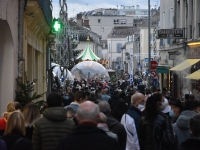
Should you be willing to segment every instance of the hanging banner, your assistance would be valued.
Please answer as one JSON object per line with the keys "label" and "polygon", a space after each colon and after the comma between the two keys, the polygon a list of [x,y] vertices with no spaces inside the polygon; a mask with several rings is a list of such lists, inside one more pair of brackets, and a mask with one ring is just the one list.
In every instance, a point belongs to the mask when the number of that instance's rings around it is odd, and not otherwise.
{"label": "hanging banner", "polygon": [[131,53],[130,60],[130,85],[133,85],[133,55]]}

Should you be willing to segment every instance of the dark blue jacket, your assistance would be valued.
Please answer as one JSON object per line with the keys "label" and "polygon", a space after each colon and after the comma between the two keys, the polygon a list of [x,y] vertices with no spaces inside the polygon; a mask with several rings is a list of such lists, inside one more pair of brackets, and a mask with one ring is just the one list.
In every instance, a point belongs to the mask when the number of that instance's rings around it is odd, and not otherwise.
{"label": "dark blue jacket", "polygon": [[128,110],[127,113],[128,115],[134,119],[137,133],[138,135],[139,127],[140,119],[142,118],[142,114],[140,110],[132,105],[130,105]]}

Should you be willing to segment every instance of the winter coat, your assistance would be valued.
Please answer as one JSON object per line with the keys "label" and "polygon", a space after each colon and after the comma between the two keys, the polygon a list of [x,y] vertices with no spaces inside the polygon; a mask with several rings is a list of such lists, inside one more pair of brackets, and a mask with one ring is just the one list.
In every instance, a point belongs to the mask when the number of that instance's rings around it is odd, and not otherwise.
{"label": "winter coat", "polygon": [[118,97],[120,96],[114,95],[112,96],[111,97],[108,101],[109,105],[110,103],[111,110],[113,110],[118,102],[121,98]]}
{"label": "winter coat", "polygon": [[6,128],[6,119],[4,118],[0,118],[0,134],[2,137]]}
{"label": "winter coat", "polygon": [[117,140],[118,142],[118,138],[117,135],[109,130],[107,125],[104,123],[98,123],[97,127],[102,130],[109,136]]}
{"label": "winter coat", "polygon": [[25,137],[31,141],[32,140],[33,130],[34,130],[33,126],[26,126],[25,129],[26,127],[26,132]]}
{"label": "winter coat", "polygon": [[198,113],[196,113],[196,112],[188,110],[184,111],[180,114],[180,115],[177,121],[175,121],[177,122],[173,124],[173,129],[178,139],[178,143],[180,144],[184,141],[190,138],[191,138],[189,126],[189,119]]}
{"label": "winter coat", "polygon": [[7,150],[6,144],[4,140],[3,142],[1,135],[0,138],[0,150]]}
{"label": "winter coat", "polygon": [[75,102],[73,102],[69,105],[64,107],[66,109],[70,107],[74,109],[76,112],[78,110],[79,104]]}
{"label": "winter coat", "polygon": [[0,118],[0,130],[5,130],[6,128],[6,119],[4,118]]}
{"label": "winter coat", "polygon": [[185,141],[181,143],[179,150],[199,150],[200,148],[200,138],[192,138],[188,139]]}
{"label": "winter coat", "polygon": [[132,117],[131,118],[128,114],[124,114],[122,117],[121,123],[123,124],[126,130],[127,136],[126,146],[126,150],[140,150],[139,142],[137,133],[135,123]]}
{"label": "winter coat", "polygon": [[114,117],[120,122],[123,115],[124,114],[125,114],[128,108],[127,104],[126,103],[123,99],[120,99],[116,105],[116,106],[112,111],[111,109],[111,113],[113,116]]}
{"label": "winter coat", "polygon": [[35,122],[33,134],[32,139],[33,149],[36,150],[55,150],[60,139],[61,139],[70,133],[74,129],[75,125],[73,121],[69,119],[66,118],[66,110],[62,107],[51,107],[44,110],[43,115],[40,119]]}
{"label": "winter coat", "polygon": [[132,105],[130,105],[128,110],[126,114],[127,114],[134,119],[135,124],[137,133],[138,134],[139,129],[140,119],[142,118],[142,114],[140,110]]}
{"label": "winter coat", "polygon": [[106,94],[102,94],[101,96],[101,100],[106,100],[107,102],[110,98],[110,96]]}
{"label": "winter coat", "polygon": [[72,134],[69,135],[64,138],[59,142],[57,150],[120,150],[120,148],[116,140],[111,137],[108,136],[103,130],[99,129],[94,125],[90,124],[85,124],[79,126],[73,130]]}
{"label": "winter coat", "polygon": [[140,146],[141,150],[174,150],[177,142],[175,135],[174,135],[170,119],[169,120],[168,116],[160,112],[158,112],[158,113],[154,119],[155,120],[150,121],[146,121],[144,117],[142,118],[140,122],[139,133]]}
{"label": "winter coat", "polygon": [[33,146],[32,148],[32,144],[30,140],[26,139],[23,135],[19,134],[14,134],[10,135],[4,136],[1,138],[5,141],[7,148],[7,150],[32,150]]}
{"label": "winter coat", "polygon": [[120,147],[121,147],[121,150],[125,150],[126,146],[126,138],[127,136],[126,131],[123,125],[116,120],[113,116],[109,114],[105,114],[107,118],[107,122],[106,123],[110,131],[111,131],[116,134],[117,134],[118,138],[118,142]]}

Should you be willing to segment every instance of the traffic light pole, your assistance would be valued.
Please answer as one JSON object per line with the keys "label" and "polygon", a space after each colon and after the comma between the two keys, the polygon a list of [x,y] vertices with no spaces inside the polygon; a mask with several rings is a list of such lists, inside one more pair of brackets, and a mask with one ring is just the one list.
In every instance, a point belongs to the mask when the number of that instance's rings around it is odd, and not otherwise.
{"label": "traffic light pole", "polygon": [[151,83],[151,53],[150,38],[150,34],[151,28],[150,27],[151,23],[150,16],[150,0],[148,0],[148,88],[150,91]]}

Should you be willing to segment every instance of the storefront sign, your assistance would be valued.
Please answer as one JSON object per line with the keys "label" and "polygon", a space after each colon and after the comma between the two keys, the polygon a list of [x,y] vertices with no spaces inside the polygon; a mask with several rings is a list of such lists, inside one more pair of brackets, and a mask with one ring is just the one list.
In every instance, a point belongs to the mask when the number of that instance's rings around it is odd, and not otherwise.
{"label": "storefront sign", "polygon": [[155,31],[157,32],[156,35],[157,39],[185,39],[185,29],[162,29]]}

